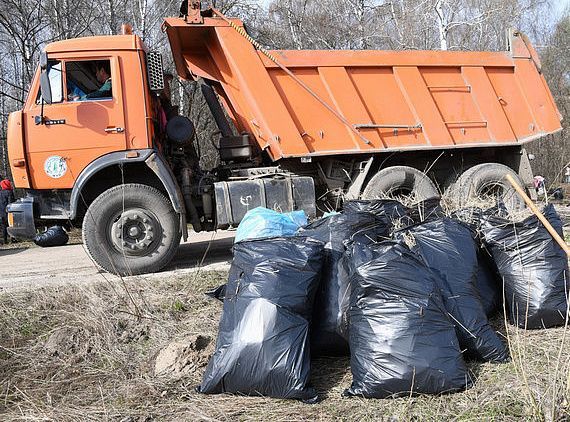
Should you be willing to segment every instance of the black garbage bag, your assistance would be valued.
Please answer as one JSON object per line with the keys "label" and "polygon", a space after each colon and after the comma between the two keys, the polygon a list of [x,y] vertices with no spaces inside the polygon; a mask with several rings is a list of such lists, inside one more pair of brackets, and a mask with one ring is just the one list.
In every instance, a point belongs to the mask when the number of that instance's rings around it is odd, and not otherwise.
{"label": "black garbage bag", "polygon": [[477,247],[470,229],[456,220],[448,218],[441,218],[409,227],[394,234],[397,239],[405,240],[412,250],[420,255],[432,271],[437,274],[436,281],[441,291],[445,307],[455,327],[460,346],[464,349],[467,356],[481,361],[502,362],[509,360],[509,355],[507,349],[489,323],[477,289],[477,278],[479,270]]}
{"label": "black garbage bag", "polygon": [[419,223],[427,221],[438,218],[445,217],[445,212],[441,206],[440,197],[433,197],[417,203],[413,205],[407,209],[407,215],[411,221],[411,223]]}
{"label": "black garbage bag", "polygon": [[318,291],[316,295],[311,328],[311,356],[339,356],[348,355],[348,325],[346,313],[349,305],[349,283],[346,262],[343,258],[345,250],[345,243],[357,232],[376,238],[382,236],[388,236],[388,221],[368,212],[355,212],[336,214],[318,220],[304,227],[298,234],[323,242],[325,246],[325,258]]}
{"label": "black garbage bag", "polygon": [[33,239],[35,244],[42,247],[47,247],[62,246],[66,244],[70,238],[62,226],[57,225],[49,228],[41,234],[36,235],[34,239]]}
{"label": "black garbage bag", "polygon": [[502,281],[500,277],[489,253],[478,245],[478,268],[475,283],[482,304],[486,315],[490,317],[496,314],[502,307],[502,300],[503,296],[502,289]]}
{"label": "black garbage bag", "polygon": [[[455,211],[450,217],[470,227],[472,231],[473,237],[478,247],[478,260],[479,264],[476,281],[476,284],[482,304],[488,317],[492,316],[501,308],[502,302],[502,281],[498,273],[490,254],[484,247],[480,234],[480,230],[483,216],[485,212],[483,209],[476,207],[468,207]],[[506,212],[502,207],[500,212]],[[499,207],[494,209],[499,212]]]}
{"label": "black garbage bag", "polygon": [[[568,305],[568,293],[570,289],[570,277],[567,256],[536,216],[531,216],[520,222],[514,223],[508,219],[488,213],[483,218],[481,230],[484,242],[491,254],[504,283],[505,298],[510,321],[522,328],[532,329],[547,328],[564,324]],[[551,203],[544,208],[543,214],[559,234],[562,235],[562,222]]]}
{"label": "black garbage bag", "polygon": [[433,197],[417,203],[408,208],[396,200],[388,199],[366,200],[355,200],[347,201],[343,206],[343,212],[347,213],[359,211],[369,212],[388,219],[395,228],[402,228],[417,223],[444,216],[445,214],[441,206],[440,197]]}
{"label": "black garbage bag", "polygon": [[563,200],[564,198],[564,190],[562,187],[558,187],[556,188],[552,188],[548,190],[548,195],[552,197],[553,199],[558,200]]}
{"label": "black garbage bag", "polygon": [[460,350],[454,327],[448,317],[433,273],[418,255],[412,252],[401,242],[387,241],[379,244],[367,244],[353,243],[349,253],[351,257],[351,293],[349,313],[350,330],[349,334],[353,380],[352,385],[344,394],[378,398],[405,395],[412,393],[437,394],[462,390],[472,384]]}
{"label": "black garbage bag", "polygon": [[397,200],[385,199],[376,199],[374,200],[352,200],[348,201],[343,204],[343,213],[364,212],[368,212],[383,218],[386,217],[390,220],[393,221],[406,217],[408,209]]}
{"label": "black garbage bag", "polygon": [[309,401],[316,400],[316,391],[308,386],[310,372],[309,327],[314,298],[318,285],[323,256],[323,244],[304,237],[274,238],[241,242],[234,245],[234,259],[226,289],[215,352],[209,362],[198,391],[204,393],[231,393],[297,399]]}
{"label": "black garbage bag", "polygon": [[205,295],[213,299],[216,299],[222,302],[223,302],[225,297],[227,284],[222,284],[215,288],[206,292],[205,291]]}

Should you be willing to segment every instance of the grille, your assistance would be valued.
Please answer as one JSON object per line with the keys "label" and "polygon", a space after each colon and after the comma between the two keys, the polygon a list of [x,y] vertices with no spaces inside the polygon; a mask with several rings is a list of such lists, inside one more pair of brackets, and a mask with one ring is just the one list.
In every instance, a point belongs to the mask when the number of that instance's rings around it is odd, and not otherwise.
{"label": "grille", "polygon": [[163,68],[162,57],[159,52],[147,52],[147,70],[149,82],[150,90],[153,91],[160,91],[164,89],[164,83]]}

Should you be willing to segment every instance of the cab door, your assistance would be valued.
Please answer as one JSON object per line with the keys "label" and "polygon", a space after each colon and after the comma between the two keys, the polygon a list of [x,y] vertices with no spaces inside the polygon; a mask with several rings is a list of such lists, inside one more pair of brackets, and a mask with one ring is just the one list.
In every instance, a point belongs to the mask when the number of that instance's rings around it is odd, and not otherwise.
{"label": "cab door", "polygon": [[[52,92],[52,104],[42,104],[38,83],[34,84],[36,89],[25,107],[23,120],[25,132],[27,159],[30,171],[30,186],[35,189],[70,189],[81,172],[90,162],[103,155],[126,148],[126,133],[119,59],[113,56],[68,58],[62,57],[49,57],[48,73]],[[104,84],[97,80],[95,68],[96,63],[107,63],[112,87],[111,93],[93,98],[88,95]]]}

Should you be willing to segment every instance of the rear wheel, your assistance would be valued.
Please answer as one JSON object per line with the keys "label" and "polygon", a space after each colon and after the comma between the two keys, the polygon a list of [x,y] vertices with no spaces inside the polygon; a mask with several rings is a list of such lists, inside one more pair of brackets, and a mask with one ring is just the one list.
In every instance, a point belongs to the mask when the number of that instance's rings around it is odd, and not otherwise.
{"label": "rear wheel", "polygon": [[498,163],[483,163],[467,169],[446,192],[446,196],[450,201],[459,206],[478,205],[493,205],[498,201],[502,201],[509,210],[519,210],[525,207],[523,199],[518,195],[513,187],[505,178],[508,173],[522,188],[524,186],[517,173],[508,167]]}
{"label": "rear wheel", "polygon": [[88,209],[83,221],[83,238],[88,251],[95,262],[106,271],[120,275],[130,275],[155,272],[163,268],[173,257],[180,242],[180,232],[179,219],[170,202],[163,194],[156,189],[142,184],[126,184],[111,188],[95,199]]}
{"label": "rear wheel", "polygon": [[362,195],[363,199],[401,198],[405,198],[415,202],[420,201],[439,196],[439,193],[435,185],[426,174],[414,168],[406,166],[393,166],[381,170],[371,178]]}

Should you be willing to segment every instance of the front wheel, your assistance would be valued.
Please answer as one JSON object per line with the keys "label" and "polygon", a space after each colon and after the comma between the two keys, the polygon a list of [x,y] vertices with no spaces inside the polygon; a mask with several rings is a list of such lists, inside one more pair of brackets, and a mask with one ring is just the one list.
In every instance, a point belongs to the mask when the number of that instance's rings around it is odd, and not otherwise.
{"label": "front wheel", "polygon": [[147,273],[159,271],[174,257],[181,238],[179,218],[168,199],[157,189],[141,184],[124,184],[109,189],[96,198],[88,209],[83,222],[83,239],[89,254],[100,267],[109,272],[122,276]]}

